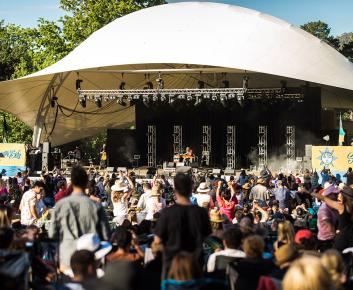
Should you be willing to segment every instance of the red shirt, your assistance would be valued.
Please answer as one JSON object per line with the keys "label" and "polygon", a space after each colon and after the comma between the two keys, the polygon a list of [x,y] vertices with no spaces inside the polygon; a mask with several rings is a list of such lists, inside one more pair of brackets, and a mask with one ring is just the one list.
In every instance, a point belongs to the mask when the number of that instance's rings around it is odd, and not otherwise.
{"label": "red shirt", "polygon": [[63,190],[61,190],[54,196],[55,202],[57,202],[61,199],[70,195],[70,192],[68,188],[67,188]]}
{"label": "red shirt", "polygon": [[234,218],[235,214],[235,207],[238,203],[236,196],[237,195],[233,195],[230,200],[229,202],[225,201],[220,195],[217,195],[216,198],[218,205],[220,208],[220,212],[226,216],[231,222]]}

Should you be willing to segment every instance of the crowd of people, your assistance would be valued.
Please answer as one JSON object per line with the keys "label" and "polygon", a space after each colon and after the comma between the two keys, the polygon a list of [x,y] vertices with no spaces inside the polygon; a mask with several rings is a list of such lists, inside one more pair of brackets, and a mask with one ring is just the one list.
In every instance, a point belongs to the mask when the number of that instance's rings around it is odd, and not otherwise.
{"label": "crowd of people", "polygon": [[353,173],[351,168],[347,171],[345,184],[340,176],[334,176],[324,168],[321,173],[307,171],[300,173],[271,173],[267,166],[260,173],[248,173],[244,170],[237,176],[214,175],[208,172],[178,173],[172,178],[156,174],[153,179],[138,179],[132,171],[109,173],[103,170],[86,169],[75,165],[68,176],[59,169],[52,173],[44,172],[39,179],[29,178],[27,172],[19,173],[15,178],[0,179],[0,267],[1,289],[62,289],[71,290],[108,289],[114,290],[145,289],[163,289],[312,290],[316,289],[331,290],[353,289]]}

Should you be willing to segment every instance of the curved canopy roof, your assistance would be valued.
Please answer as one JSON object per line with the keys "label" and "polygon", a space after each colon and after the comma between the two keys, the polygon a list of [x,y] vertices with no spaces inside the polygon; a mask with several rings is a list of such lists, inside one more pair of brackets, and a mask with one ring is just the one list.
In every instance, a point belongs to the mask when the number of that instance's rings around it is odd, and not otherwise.
{"label": "curved canopy roof", "polygon": [[[163,73],[167,88],[195,87],[198,79],[206,80],[210,85],[217,86],[219,81],[217,74],[228,73],[232,88],[240,86],[241,76],[245,72],[250,74],[250,87],[268,87],[279,86],[279,80],[286,79],[290,85],[298,86],[308,82],[328,88],[332,96],[344,94],[349,100],[353,95],[353,64],[329,45],[306,32],[282,20],[260,12],[236,6],[211,3],[189,2],[163,5],[141,10],[117,19],[94,33],[71,53],[50,67],[20,79],[0,83],[0,107],[14,114],[31,126],[34,126],[39,111],[44,118],[45,122],[43,139],[49,136],[53,144],[61,144],[94,134],[107,128],[126,128],[134,123],[134,107],[123,107],[112,101],[97,111],[93,102],[88,104],[86,109],[76,108],[77,100],[75,82],[78,72],[84,89],[115,89],[123,79],[127,88],[141,88],[148,78],[154,81],[159,70]],[[56,113],[55,108],[50,108],[48,94],[53,86],[59,104],[67,108],[58,111],[54,130],[52,130]]]}

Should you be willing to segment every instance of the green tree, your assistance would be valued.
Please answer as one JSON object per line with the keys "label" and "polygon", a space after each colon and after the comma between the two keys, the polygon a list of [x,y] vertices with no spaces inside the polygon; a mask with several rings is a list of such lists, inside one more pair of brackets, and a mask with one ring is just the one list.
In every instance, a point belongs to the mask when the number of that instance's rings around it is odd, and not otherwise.
{"label": "green tree", "polygon": [[316,21],[312,22],[309,22],[303,25],[301,25],[301,28],[327,43],[336,49],[340,48],[339,47],[339,40],[331,35],[330,36],[331,29],[328,24],[325,23],[321,21]]}

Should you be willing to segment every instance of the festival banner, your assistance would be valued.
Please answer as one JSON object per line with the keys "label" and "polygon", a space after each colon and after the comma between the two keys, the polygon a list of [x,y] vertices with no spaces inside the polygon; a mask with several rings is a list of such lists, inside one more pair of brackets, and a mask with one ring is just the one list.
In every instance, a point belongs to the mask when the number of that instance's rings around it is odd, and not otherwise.
{"label": "festival banner", "polygon": [[353,146],[312,146],[312,168],[317,171],[321,171],[321,169],[326,168],[336,172],[346,172],[349,167],[353,167]]}
{"label": "festival banner", "polygon": [[17,172],[22,171],[26,169],[26,153],[25,144],[11,143],[0,143],[0,173],[4,176],[16,176]]}

